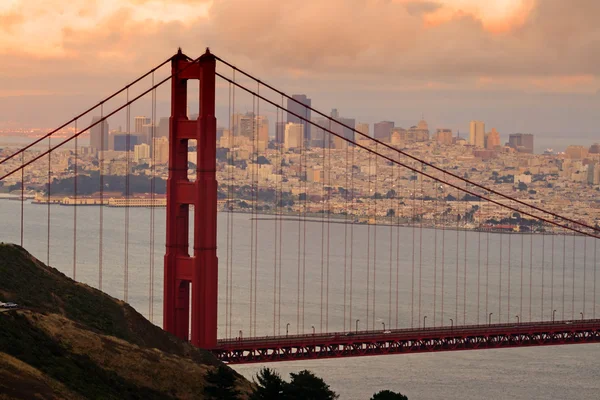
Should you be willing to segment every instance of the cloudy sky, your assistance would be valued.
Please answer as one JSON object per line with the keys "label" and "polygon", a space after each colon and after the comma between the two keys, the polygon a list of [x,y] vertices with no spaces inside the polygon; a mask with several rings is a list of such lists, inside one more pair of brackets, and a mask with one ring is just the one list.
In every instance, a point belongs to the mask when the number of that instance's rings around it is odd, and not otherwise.
{"label": "cloudy sky", "polygon": [[432,125],[466,130],[470,119],[481,119],[507,134],[513,131],[560,134],[598,133],[600,74],[600,0],[165,0],[1,0],[0,11],[0,122],[51,126],[159,62],[174,52],[179,45],[192,57],[201,53],[207,45],[217,54],[292,93],[305,92],[322,109],[339,108],[344,115],[371,122],[384,118],[405,126],[425,115]]}

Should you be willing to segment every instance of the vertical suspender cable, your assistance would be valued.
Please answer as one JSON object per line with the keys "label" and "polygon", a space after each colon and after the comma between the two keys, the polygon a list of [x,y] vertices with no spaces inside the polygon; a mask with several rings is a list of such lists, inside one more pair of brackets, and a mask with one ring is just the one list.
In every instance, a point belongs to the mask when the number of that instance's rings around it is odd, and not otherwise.
{"label": "vertical suspender cable", "polygon": [[[412,235],[412,254],[411,277],[411,321],[410,325],[411,329],[414,328],[414,317],[415,295],[414,290],[415,286],[415,227],[413,224]],[[423,177],[415,173],[412,177],[416,178],[413,182],[413,188],[417,187],[416,186],[416,179],[420,180],[421,213],[419,220],[419,224],[420,228],[419,232],[422,233],[422,221],[425,214],[423,207],[424,203],[423,196],[424,198],[423,185]],[[399,241],[400,229],[399,224],[400,222],[398,218],[397,249],[397,254],[399,250]],[[434,280],[434,305],[435,303],[435,278]],[[417,319],[418,326],[420,326],[420,319]],[[434,307],[434,322],[435,320],[435,305]],[[417,206],[413,203],[413,209]],[[421,246],[421,241],[419,244],[419,249]],[[398,264],[398,255],[397,257],[397,266]],[[398,204],[399,206],[399,199]],[[397,268],[398,271],[398,265]]]}
{"label": "vertical suspender cable", "polygon": [[[130,105],[128,105],[126,111],[126,164],[125,187],[125,200],[124,243],[124,301],[128,302],[128,286],[129,273],[128,269],[129,253],[129,233],[130,211],[129,207],[130,197],[130,158],[131,148],[130,125]],[[151,315],[150,298],[149,300],[149,306],[148,317],[152,322]],[[129,103],[129,86],[126,91],[126,95],[127,103]]]}
{"label": "vertical suspender cable", "polygon": [[[437,186],[434,181],[432,181],[434,192],[435,197],[433,201],[434,203],[434,210],[432,216],[432,223],[434,234],[434,274],[433,279],[434,293],[433,297],[434,313],[434,327],[437,314],[437,295],[438,253],[438,231],[436,221],[436,217],[438,213],[438,206],[439,201],[438,197]],[[440,325],[444,324],[443,323],[443,301],[442,303],[440,317]],[[422,208],[424,210],[424,199],[423,201],[425,195],[421,186]],[[443,299],[443,287],[442,289],[441,299]],[[420,323],[420,312],[419,314],[419,325]],[[421,182],[423,179],[421,176]]]}
{"label": "vertical suspender cable", "polygon": [[552,314],[552,319],[554,319],[554,269],[555,259],[554,255],[555,251],[555,233],[553,230],[551,233],[551,288],[550,293],[551,300],[551,304],[550,311]]}
{"label": "vertical suspender cable", "polygon": [[344,190],[345,188],[344,197],[345,204],[344,229],[344,283],[343,296],[344,300],[343,309],[343,331],[346,332],[346,317],[347,283],[348,241],[348,215],[349,211],[348,196],[348,175],[349,153],[349,145],[347,145],[345,151],[345,181]]}
{"label": "vertical suspender cable", "polygon": [[[490,234],[489,226],[486,230],[486,278],[485,301],[485,316],[487,320],[489,313],[489,264]],[[485,203],[487,206],[487,212],[485,215],[486,221],[489,220],[490,210],[489,200]]]}
{"label": "vertical suspender cable", "polygon": [[368,156],[368,187],[367,196],[369,200],[367,208],[367,268],[366,291],[366,326],[368,330],[369,324],[370,291],[370,262],[371,256],[370,252],[371,242],[371,235],[370,206],[370,200],[372,191],[371,186],[371,154],[369,151]]}
{"label": "vertical suspender cable", "polygon": [[[392,326],[392,260],[393,226],[393,222],[394,216],[391,215],[391,213],[386,213],[390,216],[390,220],[388,221],[390,229],[389,232],[389,265],[388,288],[388,293],[389,297],[388,302],[388,326]],[[392,164],[391,173],[392,191],[394,186],[394,176],[395,164]],[[388,210],[392,209],[393,196],[386,196],[385,197],[390,199],[389,206]]]}
{"label": "vertical suspender cable", "polygon": [[[415,240],[416,242],[415,234],[416,224],[415,217],[416,201],[415,203],[416,181],[419,176],[414,173],[410,176],[417,179],[413,179],[413,197],[412,212],[413,216],[412,231],[412,236],[411,279],[411,322],[410,324],[411,330],[414,326],[414,294],[415,272]],[[398,212],[397,219],[397,225],[396,232],[397,230],[396,253],[396,278],[397,282],[396,289],[396,301],[397,315],[398,313],[398,297],[399,253],[400,217]],[[399,210],[400,197],[398,194],[397,199],[397,209]],[[398,329],[398,314],[396,320],[396,329]],[[422,188],[422,178],[421,180],[421,190]],[[434,312],[434,322],[435,320],[435,310]],[[421,214],[423,216],[423,209]],[[422,195],[422,189],[421,191],[421,197]],[[434,292],[434,298],[435,296],[435,290]]]}
{"label": "vertical suspender cable", "polygon": [[584,250],[583,252],[584,256],[583,265],[583,280],[582,278],[583,286],[583,295],[582,293],[583,301],[582,310],[584,317],[586,314],[586,291],[587,259],[587,237],[584,237],[584,241],[583,246]]}
{"label": "vertical suspender cable", "polygon": [[50,266],[50,249],[51,227],[50,207],[51,201],[51,153],[51,135],[48,138],[48,150],[49,148],[48,157],[47,190],[47,261],[46,265]]}
{"label": "vertical suspender cable", "polygon": [[529,320],[531,323],[532,319],[532,299],[533,277],[533,240],[534,236],[533,232],[530,232],[530,238],[529,261],[529,314]]}
{"label": "vertical suspender cable", "polygon": [[[376,277],[377,255],[377,233],[378,227],[377,210],[378,202],[377,198],[378,182],[378,158],[379,157],[375,156],[375,175],[374,192],[373,196],[375,201],[374,202],[374,220],[373,259],[373,286],[372,309],[372,329],[375,330],[376,308]],[[377,146],[377,141],[375,144],[375,152],[378,153]]]}
{"label": "vertical suspender cable", "polygon": [[354,172],[355,150],[355,146],[353,146],[351,156],[351,177],[350,192],[352,223],[350,227],[350,277],[349,300],[349,322],[350,326],[349,330],[351,330],[351,326],[353,322],[352,316],[353,296],[353,258],[354,240],[353,242],[354,234],[354,222],[356,218],[356,213],[354,205]]}
{"label": "vertical suspender cable", "polygon": [[[228,262],[229,260],[229,276],[228,280],[229,288],[229,305],[230,303],[228,319],[229,317],[229,337],[232,337],[232,326],[233,304],[233,258],[234,236],[235,231],[234,228],[233,216],[230,217],[229,224],[229,230],[231,233],[230,245],[228,249],[229,253]],[[230,171],[230,189],[231,193],[230,197],[233,197],[233,187],[234,183],[233,178],[233,169],[235,165],[235,153],[231,149],[233,149],[235,145],[235,138],[236,128],[235,123],[233,126],[231,121],[232,117],[231,116],[229,122],[230,130],[230,151],[231,153],[230,158],[231,162]],[[233,83],[232,90],[232,103],[231,112],[235,115],[235,95],[236,87]],[[233,211],[234,203],[232,202],[229,211],[230,215]],[[232,79],[235,84],[235,70],[233,70]]]}
{"label": "vertical suspender cable", "polygon": [[256,101],[256,108],[255,123],[256,129],[255,133],[256,147],[256,165],[255,172],[256,176],[255,213],[255,223],[254,227],[255,247],[256,247],[254,255],[255,258],[254,263],[254,290],[255,288],[254,297],[254,336],[256,336],[257,316],[257,300],[259,291],[258,290],[258,252],[259,250],[258,245],[259,241],[258,230],[259,221],[258,214],[258,203],[260,198],[259,193],[260,192],[259,175],[258,154],[260,150],[259,144],[260,102],[260,83],[257,81],[257,91],[258,95]]}
{"label": "vertical suspender cable", "polygon": [[100,124],[100,140],[101,144],[100,145],[99,168],[99,183],[100,195],[99,218],[99,245],[98,264],[99,262],[98,275],[99,289],[102,290],[102,279],[103,257],[103,209],[104,187],[104,151],[105,147],[104,144],[105,138],[104,131],[105,121],[104,123],[103,102],[101,105],[101,116],[102,120]]}
{"label": "vertical suspender cable", "polygon": [[[511,266],[512,250],[511,246],[512,240],[512,233],[509,233],[508,238],[508,274],[507,272],[508,277],[507,292],[508,293],[507,300],[507,323],[510,323],[510,318],[511,314],[510,314],[511,292]],[[511,213],[511,218],[509,218],[509,222],[512,222],[512,211]]]}
{"label": "vertical suspender cable", "polygon": [[520,281],[520,309],[519,314],[520,318],[524,318],[523,311],[523,285],[524,263],[524,246],[525,244],[524,239],[524,235],[521,231],[520,235],[521,237],[521,259],[520,264],[521,262]]}
{"label": "vertical suspender cable", "polygon": [[[279,265],[278,300],[278,334],[281,334],[281,300],[282,278],[282,249],[283,227],[283,215],[279,215],[279,257],[278,261]],[[281,165],[283,161],[283,139],[284,133],[282,130],[280,133],[280,141],[278,144],[279,148],[279,153],[281,162],[279,163],[280,179],[279,178],[280,185],[280,189],[279,189],[281,201],[282,201],[280,211],[282,214],[284,205],[283,202],[283,166]],[[281,120],[282,122],[284,117],[283,110],[283,105],[284,99],[282,95],[281,100]]]}
{"label": "vertical suspender cable", "polygon": [[542,246],[541,275],[541,319],[539,320],[543,321],[544,319],[544,295],[545,273],[545,236],[546,236],[544,224],[542,223]]}
{"label": "vertical suspender cable", "polygon": [[467,311],[466,312],[467,286],[467,232],[466,221],[465,219],[467,214],[466,203],[464,209],[464,214],[459,213],[460,219],[463,223],[464,239],[464,251],[463,255],[464,259],[463,282],[463,324],[466,325]]}
{"label": "vertical suspender cable", "polygon": [[[572,260],[572,300],[572,308],[571,313],[572,311],[571,319],[574,319],[574,315],[575,309],[574,311],[575,301],[575,259],[576,241],[576,237],[574,233],[573,236]],[[584,254],[584,260],[585,258],[585,252]],[[585,282],[584,285],[585,287]]]}
{"label": "vertical suspender cable", "polygon": [[[331,174],[332,170],[331,163],[331,145],[332,141],[328,141],[328,156],[327,179],[328,189],[326,193],[327,199],[327,242],[326,275],[326,304],[325,308],[326,312],[325,323],[325,329],[327,333],[329,331],[328,327],[329,317],[329,295],[330,273],[330,237],[331,200],[330,202],[331,194]],[[331,120],[329,120],[330,129],[331,131]],[[308,195],[307,200],[308,202]]]}
{"label": "vertical suspender cable", "polygon": [[[455,283],[455,320],[458,325],[458,316],[459,292],[459,259],[460,235],[459,218],[457,214],[456,221],[456,260]],[[444,199],[444,215],[450,216],[449,207]],[[457,188],[457,196],[456,201],[459,202],[460,200],[460,192]],[[444,221],[443,230],[445,227],[447,221]],[[444,181],[446,181],[446,176],[444,173]],[[446,220],[446,217],[443,218]]]}
{"label": "vertical suspender cable", "polygon": [[[419,230],[419,271],[421,271],[422,265],[422,261],[423,239],[423,227],[424,205],[424,201],[423,178],[421,175],[421,210],[423,210],[423,214],[420,219]],[[420,306],[419,308],[419,319],[417,322],[417,326],[420,326]],[[421,163],[421,169],[423,170],[424,166]],[[413,324],[411,320],[411,328]],[[414,272],[413,275],[414,277]]]}
{"label": "vertical suspender cable", "polygon": [[[275,182],[275,209],[274,232],[274,259],[273,282],[273,337],[276,333],[277,297],[277,279],[278,271],[277,267],[278,255],[278,239],[279,229],[278,222],[280,215],[280,207],[279,209],[280,198],[278,190],[278,182],[276,177]],[[276,107],[276,120],[275,126],[277,131],[279,125],[279,109]],[[281,162],[278,151],[275,152],[275,165],[278,166]],[[274,172],[277,177],[277,169]]]}
{"label": "vertical suspender cable", "polygon": [[305,298],[306,288],[306,216],[308,201],[308,184],[306,178],[308,169],[307,152],[307,143],[304,137],[304,127],[306,124],[306,120],[308,111],[305,106],[305,119],[303,123],[302,145],[301,158],[304,157],[304,168],[302,176],[302,180],[304,183],[304,191],[303,214],[302,220],[303,222],[303,234],[302,243],[303,247],[302,256],[302,320],[301,331],[304,332],[305,318],[305,304],[306,296]]}
{"label": "vertical suspender cable", "polygon": [[593,281],[593,319],[597,318],[596,317],[596,293],[597,271],[597,239],[594,239],[594,260]]}
{"label": "vertical suspender cable", "polygon": [[256,250],[254,246],[254,240],[255,208],[256,208],[254,178],[254,170],[256,167],[256,154],[255,140],[254,136],[256,135],[255,129],[256,117],[254,113],[256,97],[253,94],[252,101],[252,111],[253,117],[252,140],[251,171],[250,175],[251,183],[251,197],[252,203],[250,235],[250,287],[249,310],[249,335],[252,335],[254,326],[253,322],[254,298],[254,253]]}
{"label": "vertical suspender cable", "polygon": [[563,249],[562,253],[563,257],[562,274],[562,308],[561,312],[562,320],[565,320],[565,297],[566,287],[565,283],[566,271],[566,237],[567,233],[564,229],[563,232]]}
{"label": "vertical suspender cable", "polygon": [[21,247],[24,247],[24,189],[25,185],[24,178],[24,172],[25,168],[24,166],[24,162],[25,150],[21,154],[21,160],[22,164],[21,173],[21,194],[20,203],[21,201],[20,208],[21,206],[20,213],[21,213],[20,217],[20,243]]}
{"label": "vertical suspender cable", "polygon": [[[323,175],[321,185],[321,200],[322,204],[321,215],[321,260],[320,283],[320,332],[323,332],[323,316],[324,294],[324,276],[325,254],[325,191],[326,163],[326,153],[325,132],[323,131],[322,151]],[[332,139],[327,135],[327,143]],[[329,130],[331,130],[331,121],[329,121]]]}
{"label": "vertical suspender cable", "polygon": [[[74,152],[74,195],[73,218],[73,275],[73,280],[76,280],[77,249],[77,215],[78,177],[78,137],[75,137],[74,144],[75,151]],[[75,132],[77,132],[77,118],[74,123],[75,125]]]}
{"label": "vertical suspender cable", "polygon": [[482,214],[481,203],[481,199],[479,196],[478,201],[477,209],[478,219],[478,230],[477,234],[478,236],[477,265],[478,263],[477,272],[477,323],[479,326],[480,320],[480,309],[481,305],[480,301],[481,271],[481,231],[482,225],[481,220]]}
{"label": "vertical suspender cable", "polygon": [[[396,229],[396,285],[396,309],[395,328],[398,329],[399,323],[399,292],[400,256],[399,258],[400,253],[399,249],[400,245],[400,197],[398,193],[396,193],[396,217],[395,221]],[[415,224],[416,222],[414,218],[415,210],[415,201],[416,181],[413,179],[413,202],[412,207],[413,211],[412,232],[412,264],[413,276],[414,278],[415,240]],[[411,299],[411,309],[413,304],[414,299]],[[412,314],[411,317],[411,329],[412,327]],[[389,245],[392,246],[393,242]]]}
{"label": "vertical suspender cable", "polygon": [[[446,233],[445,224],[445,215],[446,203],[444,199],[442,207],[442,210],[439,216],[441,220],[442,241],[441,256],[441,312],[440,325],[444,327],[444,314],[445,282],[445,231]],[[438,200],[440,193],[440,189],[438,181],[434,181],[434,188],[436,195],[436,200]],[[437,232],[437,222],[435,228]]]}
{"label": "vertical suspender cable", "polygon": [[498,267],[499,271],[498,286],[498,322],[501,322],[502,300],[502,268],[503,256],[502,252],[503,248],[503,240],[504,234],[502,230],[500,230],[499,233],[500,244],[499,245],[499,263]]}
{"label": "vertical suspender cable", "polygon": [[227,163],[225,166],[225,174],[227,181],[227,193],[225,206],[226,216],[226,251],[225,260],[226,268],[225,289],[226,293],[225,298],[225,336],[227,339],[231,338],[230,333],[229,308],[230,310],[229,283],[229,272],[230,262],[229,262],[231,242],[231,237],[232,233],[230,229],[231,212],[230,209],[232,201],[232,193],[231,189],[232,183],[230,178],[232,166],[231,163],[231,155],[233,148],[231,141],[231,121],[232,117],[231,112],[231,99],[232,85],[229,81],[228,86],[228,133],[229,145],[227,155]]}
{"label": "vertical suspender cable", "polygon": [[[150,306],[149,310],[150,320],[153,321],[154,313],[154,288],[155,266],[155,212],[156,190],[156,119],[156,87],[152,91],[152,113],[151,132],[152,154],[151,187],[150,194],[151,198],[150,217],[150,272],[149,276],[150,280],[149,295]],[[152,85],[154,88],[155,75],[154,70],[152,73]]]}

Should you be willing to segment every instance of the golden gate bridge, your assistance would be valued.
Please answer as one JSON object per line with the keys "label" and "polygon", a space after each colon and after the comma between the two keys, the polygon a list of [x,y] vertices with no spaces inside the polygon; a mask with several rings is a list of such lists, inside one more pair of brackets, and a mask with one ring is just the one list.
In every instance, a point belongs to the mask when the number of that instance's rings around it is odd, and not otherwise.
{"label": "golden gate bridge", "polygon": [[[81,224],[78,220],[78,182],[91,171],[82,167],[78,137],[96,126],[103,130],[108,118],[121,115],[127,120],[123,215],[122,285],[125,302],[132,286],[147,285],[148,318],[154,320],[155,278],[157,219],[154,207],[149,209],[147,278],[130,273],[132,175],[130,109],[150,97],[151,119],[149,143],[156,139],[157,89],[171,82],[166,200],[165,244],[161,327],[174,335],[213,352],[218,358],[231,363],[243,363],[424,352],[600,342],[600,320],[596,318],[596,248],[598,228],[474,181],[362,132],[306,104],[208,51],[194,60],[181,51],[61,126],[0,160],[0,182],[20,182],[20,245],[26,245],[25,170],[46,170],[47,219],[34,221],[46,237],[46,262],[50,264],[53,235],[67,236],[66,229],[52,230],[52,189],[57,177],[52,170],[52,155],[70,148],[68,177],[72,180],[72,278],[76,280],[81,242]],[[314,150],[304,138],[291,150],[279,140],[270,141],[260,134],[260,121],[253,117],[251,135],[243,139],[233,121],[237,103],[251,103],[254,117],[265,111],[276,117],[276,127],[283,123],[285,113],[322,132],[322,144]],[[102,290],[108,256],[117,250],[108,247],[103,206],[97,208],[97,287]],[[486,221],[499,210],[528,229],[519,233],[492,231]],[[107,176],[105,140],[100,140],[97,165],[99,205],[104,203]],[[224,146],[217,142],[216,101],[227,104],[228,143]],[[188,117],[190,82],[198,82],[198,118]],[[150,203],[156,198],[156,150],[150,156]],[[101,116],[80,130],[77,123],[88,114],[99,111]],[[197,155],[190,174],[189,147],[194,141]],[[55,137],[67,126],[75,131],[65,139]],[[157,79],[157,72],[170,64],[171,70],[164,79]],[[242,212],[248,219],[243,227],[234,216]],[[283,103],[295,102],[303,112],[293,111]],[[133,94],[135,86],[150,80],[149,86]],[[70,268],[63,261],[53,265],[65,272]],[[322,117],[326,123],[315,123],[310,114]],[[49,148],[33,151],[47,140]],[[221,148],[226,148],[225,157],[217,155]],[[390,195],[376,197],[380,190]]]}

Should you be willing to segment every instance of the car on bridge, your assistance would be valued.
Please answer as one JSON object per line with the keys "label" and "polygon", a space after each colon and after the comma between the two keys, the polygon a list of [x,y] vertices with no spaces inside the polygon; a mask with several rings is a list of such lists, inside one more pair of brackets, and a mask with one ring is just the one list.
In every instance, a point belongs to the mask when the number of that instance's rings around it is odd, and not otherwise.
{"label": "car on bridge", "polygon": [[19,305],[15,303],[11,302],[5,302],[7,303],[1,302],[0,303],[0,308],[13,309],[15,309],[19,307]]}

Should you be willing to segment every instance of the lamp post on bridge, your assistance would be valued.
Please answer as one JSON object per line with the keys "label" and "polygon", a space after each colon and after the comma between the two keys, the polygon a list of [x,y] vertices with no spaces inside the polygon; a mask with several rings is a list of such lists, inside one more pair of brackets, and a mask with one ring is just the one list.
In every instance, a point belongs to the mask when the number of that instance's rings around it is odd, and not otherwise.
{"label": "lamp post on bridge", "polygon": [[243,338],[243,334],[242,330],[239,330],[239,336],[240,340]]}
{"label": "lamp post on bridge", "polygon": [[517,324],[521,323],[520,322],[520,320],[519,315],[516,315],[515,317],[517,320]]}
{"label": "lamp post on bridge", "polygon": [[287,323],[286,326],[286,337],[288,336],[290,323]]}
{"label": "lamp post on bridge", "polygon": [[453,329],[454,322],[452,318],[450,318],[451,325],[451,329]]}
{"label": "lamp post on bridge", "polygon": [[360,320],[358,319],[356,319],[355,324],[356,328],[355,329],[357,333],[358,331],[358,324]]}
{"label": "lamp post on bridge", "polygon": [[315,326],[314,325],[310,326],[312,327],[313,335],[314,337],[315,333]]}
{"label": "lamp post on bridge", "polygon": [[581,320],[584,320],[584,313],[582,312],[580,312],[581,318]]}
{"label": "lamp post on bridge", "polygon": [[493,313],[494,312],[490,312],[488,318],[488,325],[491,325],[491,320]]}
{"label": "lamp post on bridge", "polygon": [[423,329],[424,329],[426,324],[426,320],[427,316],[425,315],[423,318]]}
{"label": "lamp post on bridge", "polygon": [[557,311],[558,310],[554,309],[552,315],[552,322],[556,321],[555,320],[555,315]]}
{"label": "lamp post on bridge", "polygon": [[385,331],[386,330],[385,323],[386,322],[382,322],[383,327],[383,331]]}

